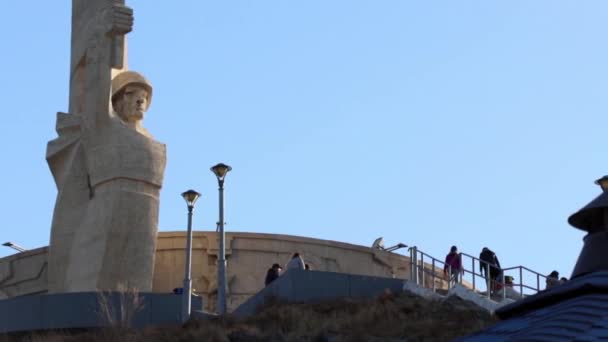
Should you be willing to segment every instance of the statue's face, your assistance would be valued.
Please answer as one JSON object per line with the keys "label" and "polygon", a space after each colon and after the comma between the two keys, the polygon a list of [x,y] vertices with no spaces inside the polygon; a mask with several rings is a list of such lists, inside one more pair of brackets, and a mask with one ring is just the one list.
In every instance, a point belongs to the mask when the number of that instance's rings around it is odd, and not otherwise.
{"label": "statue's face", "polygon": [[126,122],[133,122],[142,120],[148,105],[148,101],[149,95],[147,90],[142,86],[136,84],[132,84],[125,87],[115,102],[115,111],[122,120]]}

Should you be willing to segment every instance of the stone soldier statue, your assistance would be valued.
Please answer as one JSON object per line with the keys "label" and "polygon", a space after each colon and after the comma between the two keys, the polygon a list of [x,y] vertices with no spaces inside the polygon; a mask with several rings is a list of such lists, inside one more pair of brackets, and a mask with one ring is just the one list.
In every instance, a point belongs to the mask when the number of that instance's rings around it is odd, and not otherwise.
{"label": "stone soldier statue", "polygon": [[152,86],[141,74],[124,70],[124,35],[132,29],[132,10],[117,0],[73,0],[72,27],[72,58],[69,114],[59,113],[57,120],[58,138],[50,142],[47,148],[47,159],[59,190],[53,217],[49,255],[49,292],[111,290],[127,286],[142,291],[151,291],[158,219],[159,196],[166,162],[165,145],[155,141],[140,123],[152,100]]}

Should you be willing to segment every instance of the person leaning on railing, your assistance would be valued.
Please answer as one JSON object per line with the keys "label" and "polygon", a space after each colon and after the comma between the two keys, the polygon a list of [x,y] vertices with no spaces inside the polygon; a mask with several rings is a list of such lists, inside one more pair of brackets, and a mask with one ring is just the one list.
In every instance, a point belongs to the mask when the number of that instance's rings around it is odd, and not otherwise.
{"label": "person leaning on railing", "polygon": [[491,289],[495,285],[498,277],[501,276],[502,271],[501,268],[500,263],[496,255],[493,251],[486,247],[484,247],[481,252],[479,258],[480,259],[479,266],[481,274],[487,279],[489,279],[491,284],[490,285]]}

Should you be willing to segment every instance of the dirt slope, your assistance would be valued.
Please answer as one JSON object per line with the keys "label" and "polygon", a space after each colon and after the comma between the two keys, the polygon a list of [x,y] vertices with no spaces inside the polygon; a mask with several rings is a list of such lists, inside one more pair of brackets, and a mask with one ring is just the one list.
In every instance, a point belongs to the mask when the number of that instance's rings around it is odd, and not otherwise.
{"label": "dirt slope", "polygon": [[356,341],[446,341],[475,332],[496,322],[496,318],[477,308],[474,304],[455,298],[450,298],[444,301],[432,301],[407,293],[395,296],[388,294],[372,300],[362,300],[346,299],[314,304],[287,304],[275,302],[267,305],[252,317],[242,320],[238,320],[230,317],[208,321],[191,321],[183,327],[156,328],[138,332],[115,328],[95,331],[64,333],[56,332],[39,335],[0,337],[0,342],[25,341],[29,342],[90,341],[168,341]]}

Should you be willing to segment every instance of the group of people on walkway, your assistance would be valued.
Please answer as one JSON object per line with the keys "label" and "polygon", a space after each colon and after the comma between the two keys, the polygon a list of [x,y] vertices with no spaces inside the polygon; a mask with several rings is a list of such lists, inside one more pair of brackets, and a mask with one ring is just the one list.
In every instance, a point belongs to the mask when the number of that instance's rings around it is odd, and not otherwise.
{"label": "group of people on walkway", "polygon": [[[479,266],[482,276],[491,280],[497,280],[500,276],[502,272],[499,260],[494,252],[485,246],[481,252],[479,258]],[[461,255],[458,251],[457,246],[452,246],[449,253],[446,255],[444,265],[444,275],[452,277],[448,280],[453,283],[457,283],[459,279],[464,273],[464,269],[462,265]]]}
{"label": "group of people on walkway", "polygon": [[[511,276],[504,276],[499,260],[495,252],[486,247],[483,248],[479,256],[479,270],[481,274],[486,280],[489,285],[490,291],[496,291],[501,290],[504,286],[508,289],[513,287],[513,282],[514,278]],[[449,278],[450,286],[459,282],[460,277],[464,274],[464,268],[462,264],[461,255],[458,251],[457,246],[452,246],[449,253],[446,255],[444,265],[444,275]],[[568,279],[564,277],[560,278],[558,271],[552,271],[546,278],[546,288],[548,289],[557,285],[565,283]]]}
{"label": "group of people on walkway", "polygon": [[[309,264],[306,264],[300,254],[296,252],[292,256],[290,260],[286,263],[285,270],[287,271],[291,269],[310,270]],[[275,280],[282,274],[283,270],[282,266],[278,263],[274,263],[268,270],[266,275],[265,282],[265,286],[267,286]]]}
{"label": "group of people on walkway", "polygon": [[[487,247],[483,247],[479,257],[479,271],[481,276],[485,278],[491,292],[494,292],[503,288],[503,286],[508,289],[513,287],[513,277],[509,276],[503,276],[503,272],[498,258],[495,252]],[[450,286],[458,283],[464,273],[464,268],[462,264],[461,255],[458,251],[457,246],[452,246],[449,253],[445,256],[444,273],[449,278]]]}

